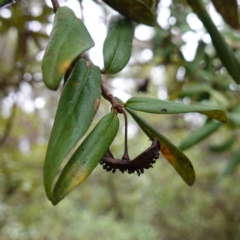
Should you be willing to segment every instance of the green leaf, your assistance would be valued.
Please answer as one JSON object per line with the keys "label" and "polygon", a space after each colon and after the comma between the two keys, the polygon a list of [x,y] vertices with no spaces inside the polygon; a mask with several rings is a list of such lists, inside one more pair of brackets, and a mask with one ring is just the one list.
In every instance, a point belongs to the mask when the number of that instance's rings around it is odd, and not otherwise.
{"label": "green leaf", "polygon": [[190,134],[186,139],[184,139],[179,147],[182,151],[183,151],[191,147],[202,140],[207,137],[212,133],[216,131],[221,125],[222,127],[222,123],[210,121],[195,131]]}
{"label": "green leaf", "polygon": [[148,123],[129,108],[127,107],[126,109],[131,115],[145,133],[150,139],[156,138],[160,143],[160,150],[161,152],[164,156],[175,169],[187,184],[191,186],[194,183],[195,179],[195,174],[194,169],[190,161],[185,154],[174,145],[164,136],[155,129]]}
{"label": "green leaf", "polygon": [[186,0],[196,13],[202,22],[209,33],[211,37],[214,46],[222,62],[236,83],[240,84],[240,64],[236,58],[233,52],[217,29],[207,11],[206,10],[202,0]]}
{"label": "green leaf", "polygon": [[229,119],[229,122],[237,126],[240,126],[240,113],[236,111],[232,112],[231,111],[228,115]]}
{"label": "green leaf", "polygon": [[190,86],[181,90],[178,95],[179,97],[184,98],[186,96],[194,96],[204,93],[208,92],[212,89],[209,85],[205,84],[201,84],[200,86],[199,84],[195,86]]}
{"label": "green leaf", "polygon": [[223,143],[218,145],[213,145],[209,147],[209,150],[215,153],[220,153],[225,151],[229,149],[234,144],[235,140],[233,137],[232,139],[230,139]]}
{"label": "green leaf", "polygon": [[60,201],[70,192],[77,186],[83,182],[90,174],[100,161],[111,144],[117,133],[119,126],[119,120],[115,113],[111,112],[102,118],[96,126],[83,142],[78,148],[67,164],[64,168],[54,188],[53,195],[53,204],[56,205]]}
{"label": "green leaf", "polygon": [[108,28],[108,32],[106,38],[104,42],[103,50],[104,62],[105,69],[104,73],[108,73],[113,74],[117,73],[125,67],[129,60],[131,56],[132,43],[134,35],[134,25],[131,20],[127,19],[120,15],[116,15],[111,17]]}
{"label": "green leaf", "polygon": [[46,155],[44,169],[44,181],[46,193],[49,199],[51,200],[52,196],[51,192],[54,179],[57,170],[63,160],[69,152],[76,144],[85,133],[89,127],[97,111],[101,95],[100,87],[101,83],[101,76],[99,68],[95,66],[89,61],[82,59],[77,62],[62,92],[55,118],[55,119],[50,138]]}
{"label": "green leaf", "polygon": [[156,16],[157,4],[155,4],[155,1],[151,1],[154,2],[151,6],[146,5],[147,1],[135,0],[120,0],[122,1],[116,0],[103,0],[104,2],[117,11],[126,17],[136,22],[145,24],[150,26],[154,26],[156,25],[156,21],[155,16]]}
{"label": "green leaf", "polygon": [[233,154],[226,167],[222,174],[219,177],[219,178],[224,177],[234,172],[234,171],[239,164],[240,162],[240,150],[239,150],[234,153]]}
{"label": "green leaf", "polygon": [[158,99],[151,98],[145,97],[132,97],[126,102],[125,106],[134,110],[150,113],[161,114],[173,114],[182,113],[197,112],[208,116],[209,117],[216,119],[222,122],[227,122],[227,117],[225,113],[221,110],[214,108],[216,107],[211,107],[199,105],[189,105],[181,103],[166,101]]}
{"label": "green leaf", "polygon": [[47,47],[43,58],[42,65],[43,78],[44,82],[49,89],[56,90],[60,83],[62,77],[66,71],[73,60],[82,53],[94,46],[94,43],[91,37],[82,21],[76,17],[74,13],[70,8],[66,7],[60,7],[57,11],[56,15],[54,20],[53,29],[50,36],[50,40]]}

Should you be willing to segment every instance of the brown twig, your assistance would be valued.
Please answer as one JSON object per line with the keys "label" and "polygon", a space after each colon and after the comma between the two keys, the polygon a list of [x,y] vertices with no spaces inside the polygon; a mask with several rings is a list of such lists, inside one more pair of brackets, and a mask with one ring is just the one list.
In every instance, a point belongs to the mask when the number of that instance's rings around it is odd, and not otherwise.
{"label": "brown twig", "polygon": [[60,8],[60,6],[58,2],[58,0],[50,0],[52,1],[53,9],[54,13],[56,13],[58,8]]}
{"label": "brown twig", "polygon": [[82,19],[82,22],[84,22],[83,8],[82,1],[83,0],[78,0],[80,7]]}
{"label": "brown twig", "polygon": [[102,95],[105,99],[109,101],[109,96],[113,96],[112,95],[108,89],[105,83],[102,81],[101,86]]}
{"label": "brown twig", "polygon": [[123,105],[117,100],[115,99],[106,86],[102,81],[101,88],[102,92],[102,96],[111,103],[113,109],[116,114],[118,113],[122,113],[124,115],[125,125],[125,131],[124,148],[124,153],[122,157],[122,160],[130,160],[128,152],[127,136],[128,134],[128,125],[127,114],[125,110]]}
{"label": "brown twig", "polygon": [[119,113],[123,113],[124,106],[115,99],[106,86],[106,85],[103,81],[101,85],[102,96],[111,103],[113,109],[116,114]]}
{"label": "brown twig", "polygon": [[127,137],[128,133],[128,124],[127,115],[125,109],[123,109],[122,112],[124,116],[125,124],[125,131],[124,146],[124,153],[122,157],[122,160],[126,160],[130,161],[130,159],[128,151]]}

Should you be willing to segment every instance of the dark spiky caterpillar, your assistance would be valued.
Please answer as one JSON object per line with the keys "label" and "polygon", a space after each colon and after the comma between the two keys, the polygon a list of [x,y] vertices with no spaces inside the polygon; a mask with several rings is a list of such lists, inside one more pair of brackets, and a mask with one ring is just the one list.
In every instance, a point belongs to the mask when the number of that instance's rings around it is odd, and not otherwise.
{"label": "dark spiky caterpillar", "polygon": [[160,144],[158,140],[157,139],[153,139],[152,144],[150,147],[134,159],[132,160],[125,160],[115,159],[113,155],[109,149],[108,150],[105,154],[100,163],[106,171],[112,171],[114,174],[117,169],[121,171],[123,173],[126,171],[130,174],[135,172],[136,171],[138,175],[139,176],[144,173],[144,169],[146,169],[153,168],[152,164],[153,165],[159,157]]}

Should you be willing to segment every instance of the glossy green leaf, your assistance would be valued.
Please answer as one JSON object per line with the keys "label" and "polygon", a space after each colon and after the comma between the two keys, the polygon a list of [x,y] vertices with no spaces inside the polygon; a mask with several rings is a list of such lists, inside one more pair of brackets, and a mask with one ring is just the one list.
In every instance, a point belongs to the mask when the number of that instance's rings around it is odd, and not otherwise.
{"label": "glossy green leaf", "polygon": [[221,110],[214,108],[216,107],[211,107],[199,105],[189,105],[181,103],[166,101],[158,99],[145,97],[132,97],[126,102],[125,106],[134,110],[150,113],[161,114],[173,114],[182,113],[197,112],[218,120],[222,122],[227,122],[227,117],[225,113]]}
{"label": "glossy green leaf", "polygon": [[216,131],[221,125],[222,127],[222,123],[210,121],[195,131],[190,134],[187,138],[183,140],[179,147],[179,148],[183,151],[191,147],[202,140],[207,137],[212,133]]}
{"label": "glossy green leaf", "polygon": [[153,4],[150,3],[151,6],[147,6],[146,1],[136,0],[120,0],[122,1],[116,0],[103,0],[104,2],[117,11],[126,17],[136,22],[145,24],[151,26],[155,26],[156,24],[156,16],[157,4],[153,3]]}
{"label": "glossy green leaf", "polygon": [[43,78],[44,82],[49,89],[56,90],[60,83],[62,77],[67,70],[72,61],[78,56],[95,45],[91,37],[82,21],[76,17],[74,13],[70,8],[66,7],[60,7],[57,11],[56,15],[54,20],[53,29],[51,33],[49,42],[47,47],[43,58],[42,65]]}
{"label": "glossy green leaf", "polygon": [[46,155],[44,169],[44,181],[46,193],[49,199],[52,200],[51,192],[54,179],[57,170],[63,160],[69,152],[76,144],[85,133],[89,127],[94,117],[99,105],[101,94],[100,88],[101,82],[101,76],[99,68],[95,66],[89,61],[82,59],[77,62],[62,92],[55,118],[55,119],[50,138]]}
{"label": "glossy green leaf", "polygon": [[64,168],[54,188],[53,195],[53,204],[56,205],[60,201],[70,192],[77,186],[83,182],[90,174],[97,165],[102,158],[112,142],[116,135],[119,127],[119,122],[118,117],[112,112],[102,118],[96,126],[78,148],[67,164]]}
{"label": "glossy green leaf", "polygon": [[127,19],[120,15],[116,15],[111,17],[108,28],[108,32],[105,40],[103,48],[104,64],[105,68],[104,73],[114,74],[119,72],[125,67],[129,60],[131,56],[132,43],[134,35],[134,25],[131,20]]}
{"label": "glossy green leaf", "polygon": [[160,146],[160,150],[163,155],[175,169],[187,184],[191,186],[194,183],[195,179],[195,174],[194,169],[190,161],[185,154],[174,145],[164,136],[155,129],[152,126],[139,116],[134,111],[127,107],[126,109],[131,115],[145,133],[150,139],[156,138],[160,143],[161,147]]}
{"label": "glossy green leaf", "polygon": [[240,84],[240,64],[236,58],[233,52],[217,29],[207,11],[206,10],[202,0],[186,0],[196,13],[204,25],[211,37],[214,46],[222,62],[236,83]]}
{"label": "glossy green leaf", "polygon": [[221,174],[219,178],[226,176],[232,173],[233,173],[236,168],[240,163],[240,150],[237,151],[233,154],[226,167],[222,174]]}

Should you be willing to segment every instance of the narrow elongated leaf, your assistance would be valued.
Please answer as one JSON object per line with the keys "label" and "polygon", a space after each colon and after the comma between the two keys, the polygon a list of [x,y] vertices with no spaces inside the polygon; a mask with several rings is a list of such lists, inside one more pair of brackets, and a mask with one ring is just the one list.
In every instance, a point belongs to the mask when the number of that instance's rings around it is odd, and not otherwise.
{"label": "narrow elongated leaf", "polygon": [[144,1],[138,0],[120,0],[122,1],[116,0],[103,0],[104,2],[117,11],[126,17],[136,22],[145,24],[151,26],[155,26],[156,24],[156,18],[155,20],[156,14],[157,4],[149,4],[152,6],[148,6]]}
{"label": "narrow elongated leaf", "polygon": [[194,183],[195,179],[195,173],[192,165],[190,161],[185,154],[175,146],[164,136],[155,129],[152,126],[139,116],[134,111],[127,107],[126,109],[131,115],[145,133],[150,139],[156,138],[160,143],[161,147],[160,146],[160,150],[163,155],[175,169],[187,184],[191,186]]}
{"label": "narrow elongated leaf", "polygon": [[201,84],[199,87],[199,85],[195,86],[191,86],[185,89],[183,89],[180,91],[178,96],[182,98],[186,96],[195,96],[203,93],[210,92],[208,91],[212,90],[211,86],[205,84]]}
{"label": "narrow elongated leaf", "polygon": [[227,117],[225,113],[221,110],[217,109],[213,107],[209,107],[200,105],[188,105],[186,104],[167,101],[162,100],[153,98],[143,97],[132,97],[126,102],[125,106],[131,109],[144,112],[159,114],[173,114],[182,113],[197,112],[218,120],[222,122],[227,122]]}
{"label": "narrow elongated leaf", "polygon": [[102,158],[112,142],[116,135],[119,127],[119,121],[117,116],[112,112],[101,119],[97,125],[78,148],[67,164],[64,168],[54,188],[53,195],[53,204],[56,205],[60,201],[71,191],[77,186],[83,182],[90,174],[97,165]]}
{"label": "narrow elongated leaf", "polygon": [[215,153],[220,153],[225,151],[231,148],[235,141],[235,139],[233,138],[229,140],[228,140],[225,142],[221,144],[217,145],[211,145],[209,148],[209,150]]}
{"label": "narrow elongated leaf", "polygon": [[53,29],[51,33],[49,42],[47,47],[43,58],[42,65],[43,78],[44,82],[49,89],[56,90],[60,83],[62,77],[66,71],[73,60],[82,53],[95,45],[91,37],[82,21],[76,17],[74,13],[70,8],[66,7],[60,7],[57,11],[56,15],[54,20]]}
{"label": "narrow elongated leaf", "polygon": [[233,52],[217,29],[209,15],[206,10],[202,0],[187,0],[190,6],[191,6],[202,22],[210,35],[214,46],[222,62],[236,83],[240,84],[240,64],[236,58]]}
{"label": "narrow elongated leaf", "polygon": [[236,168],[240,163],[240,150],[237,151],[233,154],[226,167],[222,174],[221,174],[219,178],[224,177],[232,173],[233,173]]}
{"label": "narrow elongated leaf", "polygon": [[125,67],[129,60],[131,56],[132,43],[134,35],[134,25],[131,20],[127,19],[120,15],[112,16],[109,23],[107,36],[104,42],[103,51],[105,71],[103,72],[107,73],[114,74],[120,71]]}
{"label": "narrow elongated leaf", "polygon": [[207,137],[212,133],[216,131],[218,128],[222,126],[222,123],[210,121],[195,131],[190,134],[186,139],[184,139],[179,147],[179,148],[183,151],[191,147],[202,140]]}
{"label": "narrow elongated leaf", "polygon": [[95,66],[89,61],[82,59],[77,62],[62,92],[50,138],[46,155],[44,169],[44,181],[46,193],[49,199],[52,199],[51,193],[54,177],[59,166],[68,153],[85,133],[89,127],[95,115],[100,101],[101,93],[100,89],[101,81],[101,76],[99,68]]}

